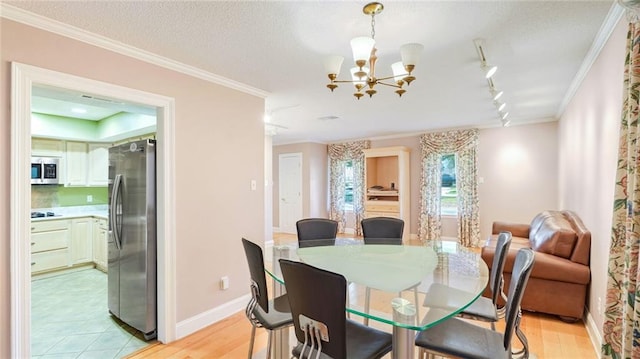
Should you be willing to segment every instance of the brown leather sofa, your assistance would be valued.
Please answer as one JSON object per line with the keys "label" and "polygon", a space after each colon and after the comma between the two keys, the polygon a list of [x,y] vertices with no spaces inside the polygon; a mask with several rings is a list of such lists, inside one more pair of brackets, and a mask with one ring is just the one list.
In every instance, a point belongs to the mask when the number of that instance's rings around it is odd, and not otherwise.
{"label": "brown leather sofa", "polygon": [[512,239],[504,270],[506,292],[509,284],[516,253],[522,247],[532,248],[535,252],[535,263],[522,302],[522,310],[541,312],[557,315],[565,321],[575,321],[582,318],[585,306],[588,285],[590,281],[590,248],[591,234],[576,214],[570,211],[560,211],[548,210],[540,213],[534,217],[530,225],[504,222],[494,222],[491,235],[482,249],[482,257],[489,267],[492,263],[498,234],[502,231],[512,232]]}

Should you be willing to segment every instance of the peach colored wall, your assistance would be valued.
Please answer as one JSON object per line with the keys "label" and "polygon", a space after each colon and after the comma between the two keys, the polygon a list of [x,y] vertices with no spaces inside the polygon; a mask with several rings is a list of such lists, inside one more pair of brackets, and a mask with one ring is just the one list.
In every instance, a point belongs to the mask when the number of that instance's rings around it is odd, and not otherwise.
{"label": "peach colored wall", "polygon": [[[250,191],[250,180],[262,181],[264,177],[264,129],[262,121],[264,106],[263,99],[80,42],[8,20],[0,18],[1,47],[0,150],[0,273],[0,357],[10,357],[10,240],[9,235],[11,139],[10,116],[10,62],[15,61],[175,98],[176,242],[177,320],[182,321],[212,309],[248,293],[248,270],[239,239],[243,236],[258,242],[264,240],[264,186],[258,186],[257,191]],[[218,289],[219,277],[229,275],[231,288],[223,292]]]}
{"label": "peach colored wall", "polygon": [[497,220],[521,223],[530,223],[535,214],[546,209],[557,209],[557,185],[558,167],[557,153],[558,149],[557,136],[557,122],[536,124],[479,130],[478,168],[479,176],[485,181],[479,185],[481,240],[486,239],[491,232],[492,222]]}
{"label": "peach colored wall", "polygon": [[328,215],[328,201],[327,197],[328,177],[327,148],[326,144],[312,143],[298,143],[294,144],[273,146],[273,155],[272,173],[273,181],[273,227],[279,227],[279,155],[290,153],[302,153],[302,175],[303,203],[302,208],[303,218],[308,217],[317,217],[326,218]]}
{"label": "peach colored wall", "polygon": [[607,275],[607,262],[610,243],[614,188],[620,120],[622,104],[622,90],[627,28],[627,22],[623,16],[560,119],[559,134],[559,190],[560,206],[575,211],[581,218],[592,233],[591,260],[591,286],[587,305],[591,318],[602,335],[603,313],[597,302],[599,297],[605,306]]}

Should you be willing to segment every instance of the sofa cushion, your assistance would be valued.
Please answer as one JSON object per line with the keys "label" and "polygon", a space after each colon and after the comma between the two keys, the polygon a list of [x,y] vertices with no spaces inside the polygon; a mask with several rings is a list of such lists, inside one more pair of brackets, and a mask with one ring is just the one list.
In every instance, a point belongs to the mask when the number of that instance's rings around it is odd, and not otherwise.
{"label": "sofa cushion", "polygon": [[538,252],[552,254],[564,258],[570,258],[572,254],[577,238],[576,234],[571,225],[561,214],[557,215],[551,215],[547,217],[537,227],[535,231],[532,225],[529,239],[533,250]]}

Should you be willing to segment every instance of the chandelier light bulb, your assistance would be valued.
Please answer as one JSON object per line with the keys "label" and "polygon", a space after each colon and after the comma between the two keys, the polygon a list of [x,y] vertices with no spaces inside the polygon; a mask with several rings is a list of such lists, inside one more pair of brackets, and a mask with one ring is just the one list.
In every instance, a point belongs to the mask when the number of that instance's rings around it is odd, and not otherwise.
{"label": "chandelier light bulb", "polygon": [[340,72],[341,66],[344,60],[344,57],[337,55],[330,55],[332,56],[327,56],[324,60],[325,73],[329,75],[329,74],[333,74],[338,75]]}
{"label": "chandelier light bulb", "polygon": [[351,40],[351,46],[353,55],[354,63],[361,67],[368,61],[371,55],[371,52],[375,44],[375,39],[368,37],[358,37]]}
{"label": "chandelier light bulb", "polygon": [[402,64],[405,66],[413,65],[414,67],[417,63],[420,55],[424,48],[423,44],[415,43],[409,43],[401,46],[400,50],[401,54]]}
{"label": "chandelier light bulb", "polygon": [[391,65],[391,66],[394,77],[394,80],[397,82],[402,81],[405,76],[407,73],[404,66],[402,62],[396,62]]}

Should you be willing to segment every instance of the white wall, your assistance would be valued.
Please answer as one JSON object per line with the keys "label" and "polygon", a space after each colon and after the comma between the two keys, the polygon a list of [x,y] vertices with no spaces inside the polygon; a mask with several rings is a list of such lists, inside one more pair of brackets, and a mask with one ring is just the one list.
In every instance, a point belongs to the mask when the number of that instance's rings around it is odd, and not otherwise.
{"label": "white wall", "polygon": [[490,235],[492,222],[497,220],[528,224],[538,212],[548,209],[557,209],[557,180],[558,176],[557,155],[558,146],[557,139],[557,122],[550,122],[538,124],[515,126],[503,128],[484,129],[479,131],[478,165],[479,175],[484,181],[479,187],[480,205],[481,241]]}
{"label": "white wall", "polygon": [[560,119],[559,134],[559,199],[561,207],[575,211],[581,218],[592,234],[591,259],[591,286],[588,301],[589,313],[595,327],[602,336],[603,311],[598,304],[599,298],[604,306],[606,293],[607,267],[611,230],[615,173],[622,100],[622,88],[627,26],[624,18],[615,29]]}
{"label": "white wall", "polygon": [[[479,174],[485,181],[479,187],[481,240],[488,238],[491,230],[491,223],[496,220],[530,223],[535,214],[543,210],[558,208],[558,195],[557,122],[541,123],[503,128],[479,129],[479,143],[478,160]],[[419,136],[414,135],[403,137],[371,140],[371,148],[395,146],[406,146],[410,148],[411,217],[411,233],[417,235],[420,191],[420,173],[421,169]],[[276,162],[278,153],[307,151],[307,144],[274,146],[274,182],[277,182]],[[457,237],[456,217],[444,217],[442,236]],[[278,201],[274,200],[274,226],[277,226]],[[353,228],[354,220],[353,215],[347,215],[347,228]],[[317,161],[317,165],[326,167],[326,162]],[[320,172],[322,176],[326,176],[326,172]]]}

